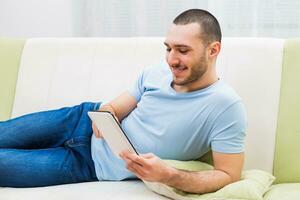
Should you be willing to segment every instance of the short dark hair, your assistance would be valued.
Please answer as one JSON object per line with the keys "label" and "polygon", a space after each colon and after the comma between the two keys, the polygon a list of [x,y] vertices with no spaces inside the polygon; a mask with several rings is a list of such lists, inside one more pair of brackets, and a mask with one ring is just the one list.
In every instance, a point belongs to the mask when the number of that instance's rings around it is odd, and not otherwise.
{"label": "short dark hair", "polygon": [[199,9],[190,9],[185,11],[180,14],[174,19],[173,23],[177,25],[184,25],[192,23],[198,23],[200,26],[201,30],[200,35],[203,39],[203,40],[206,44],[210,44],[212,42],[217,41],[221,42],[222,35],[220,26],[218,21],[212,14],[205,10]]}

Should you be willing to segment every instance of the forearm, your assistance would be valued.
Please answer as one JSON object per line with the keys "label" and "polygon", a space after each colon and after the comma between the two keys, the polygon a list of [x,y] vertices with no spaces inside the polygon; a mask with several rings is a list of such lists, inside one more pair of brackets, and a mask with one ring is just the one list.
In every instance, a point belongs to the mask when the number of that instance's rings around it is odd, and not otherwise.
{"label": "forearm", "polygon": [[108,111],[115,115],[115,112],[112,106],[108,103],[107,104],[101,105],[100,109],[98,110],[101,111]]}
{"label": "forearm", "polygon": [[206,193],[213,192],[221,188],[230,183],[240,180],[243,163],[243,153],[235,154],[225,154],[213,152],[214,164],[214,170],[211,170],[195,172],[179,170],[169,165],[153,154],[150,153],[137,155],[130,152],[123,151],[120,156],[125,160],[127,169],[133,172],[139,178],[146,181],[155,182],[159,182],[176,188],[180,190],[192,193]]}
{"label": "forearm", "polygon": [[166,184],[173,187],[177,188],[177,189],[192,193],[204,193],[213,192],[219,189],[232,182],[233,182],[232,178],[225,172],[224,172],[220,170],[213,170],[197,172],[192,172],[174,169],[171,173],[170,178],[164,183]]}
{"label": "forearm", "polygon": [[120,121],[120,119],[115,110],[111,104],[107,103],[107,104],[102,105],[99,110],[100,111],[107,111],[111,113]]}
{"label": "forearm", "polygon": [[108,111],[112,113],[118,120],[120,122],[136,107],[137,103],[136,99],[127,92],[125,92],[119,96],[108,103],[101,106],[99,110],[102,111]]}

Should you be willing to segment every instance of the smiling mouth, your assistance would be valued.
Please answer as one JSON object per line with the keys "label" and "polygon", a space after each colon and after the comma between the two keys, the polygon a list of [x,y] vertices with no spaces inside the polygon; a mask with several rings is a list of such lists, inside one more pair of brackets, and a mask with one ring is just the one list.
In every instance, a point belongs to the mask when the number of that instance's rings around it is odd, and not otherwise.
{"label": "smiling mouth", "polygon": [[179,76],[188,69],[187,67],[183,66],[180,66],[176,67],[171,67],[172,72],[175,76]]}

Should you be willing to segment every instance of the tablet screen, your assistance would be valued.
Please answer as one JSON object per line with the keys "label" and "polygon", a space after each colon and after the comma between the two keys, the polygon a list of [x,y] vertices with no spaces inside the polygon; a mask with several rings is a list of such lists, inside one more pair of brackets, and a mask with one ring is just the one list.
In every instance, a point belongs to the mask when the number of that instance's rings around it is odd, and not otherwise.
{"label": "tablet screen", "polygon": [[115,118],[113,114],[107,111],[91,111],[87,113],[89,114],[88,115],[95,124],[101,133],[103,137],[115,155],[119,157],[119,154],[124,150],[128,150],[137,154],[138,154],[126,134],[122,129],[119,123]]}

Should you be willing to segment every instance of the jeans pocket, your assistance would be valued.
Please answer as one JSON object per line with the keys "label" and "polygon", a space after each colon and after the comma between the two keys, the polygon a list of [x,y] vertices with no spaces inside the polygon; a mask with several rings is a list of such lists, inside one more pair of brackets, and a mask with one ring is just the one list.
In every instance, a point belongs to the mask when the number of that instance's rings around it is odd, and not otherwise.
{"label": "jeans pocket", "polygon": [[90,147],[91,143],[91,139],[90,137],[78,136],[79,137],[74,137],[66,141],[64,144],[65,147],[73,148],[83,146]]}
{"label": "jeans pocket", "polygon": [[93,162],[91,154],[91,139],[86,137],[75,137],[65,142],[65,147],[69,149],[72,153],[73,159],[73,164],[71,172],[72,178],[77,181],[95,181],[97,180],[94,163]]}

